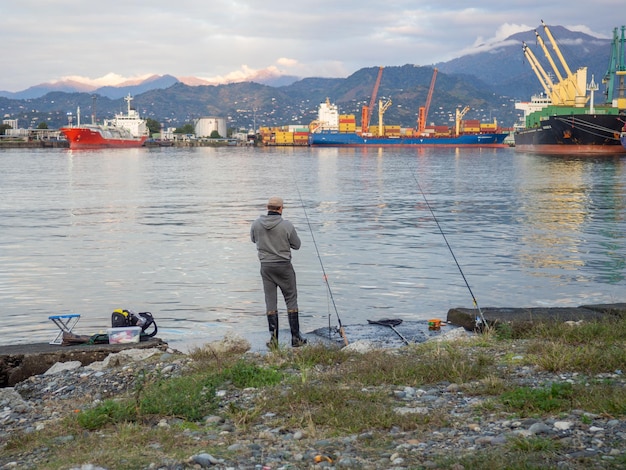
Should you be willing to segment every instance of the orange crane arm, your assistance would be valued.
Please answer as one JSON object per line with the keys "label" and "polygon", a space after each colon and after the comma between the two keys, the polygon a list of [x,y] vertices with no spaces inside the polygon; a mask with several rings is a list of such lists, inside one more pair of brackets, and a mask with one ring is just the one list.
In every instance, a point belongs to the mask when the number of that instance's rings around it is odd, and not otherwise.
{"label": "orange crane arm", "polygon": [[428,114],[432,99],[438,69],[434,68],[432,77],[427,97],[425,106],[419,110],[418,121],[418,130],[420,133],[423,132],[426,124]]}
{"label": "orange crane arm", "polygon": [[362,120],[362,132],[368,132],[369,130],[370,120],[372,113],[376,100],[378,91],[381,81],[384,67],[380,66],[375,84],[372,93],[368,109],[367,115],[364,114]]}

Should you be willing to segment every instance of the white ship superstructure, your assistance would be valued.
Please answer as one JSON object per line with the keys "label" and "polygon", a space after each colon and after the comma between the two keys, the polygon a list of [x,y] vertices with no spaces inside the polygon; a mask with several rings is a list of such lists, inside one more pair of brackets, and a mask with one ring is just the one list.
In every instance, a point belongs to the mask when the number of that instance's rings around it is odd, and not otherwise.
{"label": "white ship superstructure", "polygon": [[148,129],[145,120],[141,119],[137,110],[131,108],[131,101],[133,99],[130,94],[124,98],[127,103],[127,114],[122,113],[116,114],[114,119],[108,120],[105,121],[105,126],[109,126],[120,127],[126,129],[135,137],[140,137],[148,135]]}
{"label": "white ship superstructure", "polygon": [[339,129],[339,117],[338,106],[330,103],[328,98],[325,103],[321,103],[318,110],[318,116],[319,130],[323,130],[336,131]]}

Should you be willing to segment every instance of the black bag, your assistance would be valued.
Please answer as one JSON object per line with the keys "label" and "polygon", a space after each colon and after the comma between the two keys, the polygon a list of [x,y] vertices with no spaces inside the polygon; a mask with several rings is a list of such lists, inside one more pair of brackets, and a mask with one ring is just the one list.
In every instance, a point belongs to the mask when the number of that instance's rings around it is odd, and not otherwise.
{"label": "black bag", "polygon": [[[137,313],[124,309],[117,309],[112,312],[111,323],[113,328],[136,326],[140,326],[142,330],[141,332],[141,336],[154,337],[157,333],[158,329],[152,314],[149,312],[141,312]],[[148,332],[151,327],[152,331]]]}
{"label": "black bag", "polygon": [[[142,331],[142,335],[149,337],[154,337],[157,333],[158,329],[155,321],[152,314],[149,312],[139,312],[138,314],[143,320],[143,324],[141,325]],[[152,331],[148,333],[148,329],[152,327]]]}

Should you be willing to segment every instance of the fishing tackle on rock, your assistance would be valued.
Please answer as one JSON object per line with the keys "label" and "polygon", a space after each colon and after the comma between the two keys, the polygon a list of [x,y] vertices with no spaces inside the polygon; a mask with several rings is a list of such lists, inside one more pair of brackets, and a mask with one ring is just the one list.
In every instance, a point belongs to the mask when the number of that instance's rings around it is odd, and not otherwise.
{"label": "fishing tackle on rock", "polygon": [[416,176],[414,171],[411,171],[411,174],[437,226],[445,242],[466,285],[472,298],[473,303],[477,310],[479,315],[475,321],[477,330],[484,329],[487,325],[486,321],[469,284],[464,274],[441,226]]}
{"label": "fishing tackle on rock", "polygon": [[369,324],[375,324],[385,326],[389,326],[401,339],[406,345],[410,345],[409,341],[394,327],[402,323],[403,319],[382,319],[380,320],[367,320]]}
{"label": "fishing tackle on rock", "polygon": [[327,287],[330,298],[338,321],[338,331],[347,347],[348,344],[348,340],[346,336],[345,331],[340,318],[329,282],[316,241],[308,215],[297,183],[294,176],[294,182],[305,217],[312,239],[320,265],[322,270],[323,278]]}

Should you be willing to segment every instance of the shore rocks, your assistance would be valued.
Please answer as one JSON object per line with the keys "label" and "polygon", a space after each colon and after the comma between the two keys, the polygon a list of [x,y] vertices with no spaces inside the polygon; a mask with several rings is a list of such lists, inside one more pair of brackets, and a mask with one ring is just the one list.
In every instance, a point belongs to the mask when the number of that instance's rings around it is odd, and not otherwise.
{"label": "shore rocks", "polygon": [[109,355],[129,348],[140,349],[160,348],[164,350],[167,346],[160,338],[150,338],[152,339],[135,344],[116,344],[80,345],[64,346],[41,343],[0,347],[0,388],[13,386],[35,375],[43,373],[56,363],[78,362],[83,366],[98,361],[102,361]]}

